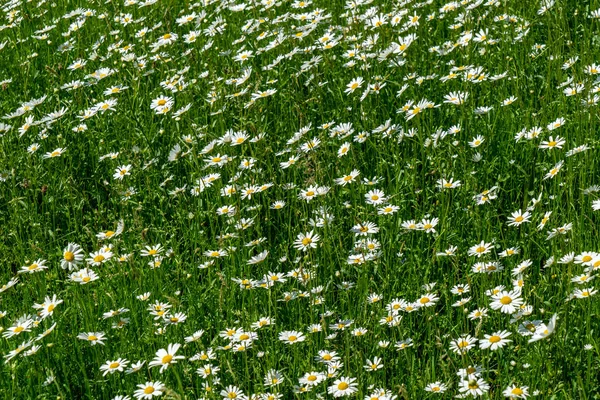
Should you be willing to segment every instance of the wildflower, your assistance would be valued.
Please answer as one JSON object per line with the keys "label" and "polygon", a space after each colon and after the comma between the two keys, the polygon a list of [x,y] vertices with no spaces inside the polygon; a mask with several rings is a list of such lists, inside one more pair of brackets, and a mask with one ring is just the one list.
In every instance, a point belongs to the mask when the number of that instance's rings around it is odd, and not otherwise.
{"label": "wildflower", "polygon": [[94,345],[99,344],[104,345],[105,335],[103,332],[87,332],[85,333],[81,333],[76,337],[79,339],[88,341],[92,345]]}
{"label": "wildflower", "polygon": [[127,360],[120,358],[119,359],[112,361],[108,361],[100,367],[100,370],[103,371],[103,376],[105,376],[110,373],[111,374],[112,374],[117,371],[122,373],[125,367],[126,369],[128,362],[129,364],[128,360]]}
{"label": "wildflower", "polygon": [[320,239],[319,235],[314,233],[314,230],[304,234],[298,234],[297,238],[294,242],[294,247],[299,250],[306,251],[311,248],[316,248],[318,243]]}
{"label": "wildflower", "polygon": [[327,392],[335,397],[342,397],[349,396],[353,394],[358,390],[355,378],[341,377],[333,382],[333,384],[327,388]]}
{"label": "wildflower", "polygon": [[514,290],[512,291],[501,291],[491,296],[493,301],[490,305],[491,308],[495,310],[499,310],[504,313],[513,314],[523,303],[521,296],[520,290]]}
{"label": "wildflower", "polygon": [[160,381],[151,382],[149,381],[144,384],[138,384],[137,387],[138,389],[134,392],[134,396],[139,400],[149,400],[156,396],[157,397],[163,395],[166,388]]}
{"label": "wildflower", "polygon": [[186,357],[181,355],[176,355],[177,350],[180,348],[181,344],[169,344],[167,349],[161,349],[157,351],[156,355],[154,360],[149,363],[150,367],[160,366],[160,373],[164,372],[171,364],[177,363],[177,360],[183,359]]}
{"label": "wildflower", "polygon": [[495,350],[503,347],[512,340],[507,339],[511,334],[506,331],[499,331],[489,335],[484,335],[484,339],[480,339],[480,348],[485,349]]}

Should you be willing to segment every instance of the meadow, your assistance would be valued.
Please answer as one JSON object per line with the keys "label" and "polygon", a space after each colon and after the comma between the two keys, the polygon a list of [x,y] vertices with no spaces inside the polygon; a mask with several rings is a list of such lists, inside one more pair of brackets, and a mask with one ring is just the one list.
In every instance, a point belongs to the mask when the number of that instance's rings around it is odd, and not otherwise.
{"label": "meadow", "polygon": [[600,0],[200,0],[3,0],[0,17],[0,399],[208,399],[271,400],[347,398],[373,400],[476,398],[489,399],[600,399],[600,303],[595,277],[600,269],[600,156],[599,152],[600,52]]}

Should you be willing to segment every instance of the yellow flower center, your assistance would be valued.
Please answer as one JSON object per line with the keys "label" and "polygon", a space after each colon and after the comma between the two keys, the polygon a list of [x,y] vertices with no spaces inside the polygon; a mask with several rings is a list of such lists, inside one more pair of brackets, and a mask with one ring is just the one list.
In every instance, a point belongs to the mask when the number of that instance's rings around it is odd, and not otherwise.
{"label": "yellow flower center", "polygon": [[425,304],[429,302],[430,302],[430,298],[426,297],[421,298],[419,301],[421,304]]}
{"label": "yellow flower center", "polygon": [[109,366],[110,369],[114,369],[119,367],[120,365],[120,363],[116,362],[112,362]]}
{"label": "yellow flower center", "polygon": [[345,382],[342,382],[337,385],[338,390],[344,390],[348,389],[349,385]]}
{"label": "yellow flower center", "polygon": [[96,255],[93,259],[94,262],[102,262],[106,259],[105,258],[103,255],[99,254],[100,255]]}
{"label": "yellow flower center", "polygon": [[511,394],[517,395],[521,395],[523,394],[523,390],[517,387],[513,389],[512,388]]}
{"label": "yellow flower center", "polygon": [[500,342],[501,338],[500,336],[494,335],[490,337],[489,340],[492,343],[496,343]]}
{"label": "yellow flower center", "polygon": [[90,341],[94,341],[98,340],[98,337],[94,335],[89,335],[87,339]]}
{"label": "yellow flower center", "polygon": [[67,251],[64,254],[64,259],[69,262],[72,262],[75,258],[75,256],[73,252]]}
{"label": "yellow flower center", "polygon": [[147,394],[151,394],[155,391],[154,387],[150,386],[148,386],[144,389],[144,393]]}
{"label": "yellow flower center", "polygon": [[303,239],[302,239],[301,243],[305,246],[306,246],[312,243],[312,239],[308,237],[307,237]]}
{"label": "yellow flower center", "polygon": [[500,299],[500,303],[504,305],[507,305],[511,303],[512,302],[512,298],[509,296],[504,296]]}
{"label": "yellow flower center", "polygon": [[173,358],[173,356],[168,354],[164,356],[161,361],[163,364],[167,364],[171,362]]}

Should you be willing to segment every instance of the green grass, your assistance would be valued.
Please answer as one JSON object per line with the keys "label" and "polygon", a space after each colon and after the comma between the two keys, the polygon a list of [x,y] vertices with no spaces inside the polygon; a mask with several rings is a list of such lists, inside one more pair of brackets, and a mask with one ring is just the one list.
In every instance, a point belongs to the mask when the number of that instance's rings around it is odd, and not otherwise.
{"label": "green grass", "polygon": [[[133,395],[140,383],[161,381],[166,399],[219,399],[234,386],[250,399],[331,399],[341,377],[356,379],[351,397],[370,400],[454,398],[469,381],[485,388],[483,399],[502,399],[507,388],[528,387],[522,396],[546,399],[600,399],[599,305],[593,278],[600,267],[598,212],[593,205],[599,197],[598,108],[600,81],[598,0],[558,0],[544,13],[538,1],[501,1],[430,2],[372,0],[369,4],[317,0],[301,2],[250,2],[161,0],[147,5],[85,0],[4,3],[0,39],[0,173],[0,287],[16,277],[18,284],[0,290],[0,397],[10,399],[111,399]],[[518,284],[523,305],[513,316],[493,308],[489,291],[502,285],[509,292]],[[529,321],[547,325],[556,314],[556,328],[546,338],[530,343],[523,326]],[[185,356],[162,371],[148,364],[170,344],[181,344],[175,355]],[[84,259],[70,269],[60,267],[69,243],[80,245]],[[479,346],[498,331],[509,331],[509,342],[497,351]],[[61,301],[49,316],[32,307],[55,295]],[[86,259],[109,244],[113,255],[96,267]],[[219,335],[230,328],[250,337],[244,347]],[[104,375],[100,367],[121,358],[130,361],[124,370]],[[326,379],[311,388],[298,382],[308,372],[324,373]],[[477,340],[464,354],[452,350],[452,343],[468,335]],[[310,231],[320,237],[304,252],[293,242]],[[302,331],[306,340],[289,345],[280,339],[280,333]],[[82,285],[73,280],[75,271],[87,269],[99,277]],[[377,188],[387,196],[381,205],[368,204],[364,195]],[[382,323],[396,300],[404,305],[393,325]],[[317,358],[320,351],[334,351],[340,359],[337,368]],[[104,332],[103,344],[92,345],[77,335]],[[174,101],[162,114],[151,108],[164,95]],[[378,231],[361,236],[352,230],[369,221]],[[446,102],[447,94],[469,93],[460,106]],[[118,102],[108,110],[82,116],[111,98]],[[529,213],[520,226],[509,225],[512,212]],[[209,363],[221,370],[205,378],[196,371]],[[20,273],[37,260],[45,260],[46,270]],[[458,370],[480,365],[478,376],[459,377]],[[150,313],[156,301],[170,306],[162,316]],[[245,132],[243,144],[232,146],[228,134]],[[490,249],[480,257],[469,254],[483,241]],[[476,266],[496,265],[497,273],[475,273]],[[421,220],[438,218],[433,232],[424,230]],[[355,170],[361,173],[343,186],[335,182]],[[453,178],[460,186],[440,189],[438,181]],[[447,385],[444,394],[424,390],[434,383]],[[145,248],[161,244],[158,256],[143,256]],[[382,369],[368,371],[364,366],[378,356]],[[418,307],[424,295],[437,298],[431,307]],[[344,92],[356,77],[365,80],[352,93]],[[101,68],[113,69],[102,80],[90,76]],[[116,168],[132,166],[122,180],[114,177]],[[478,308],[488,309],[483,319],[467,317]],[[265,250],[269,255],[255,265],[247,262]],[[377,211],[388,204],[398,208],[385,216]],[[565,124],[551,131],[546,127],[561,117]],[[146,361],[137,372],[125,373],[137,361]],[[227,155],[229,162],[211,166],[211,160]],[[196,342],[184,340],[200,329],[204,332]],[[103,314],[123,308],[128,311],[106,319]],[[345,142],[352,144],[343,158],[337,153]],[[271,89],[277,92],[251,100],[252,95]],[[468,285],[468,293],[455,295],[457,285]],[[272,324],[261,327],[252,325],[267,316]],[[184,42],[190,31],[198,31],[195,42]],[[253,53],[246,61],[236,59],[246,49]],[[313,149],[302,148],[314,138],[321,142]],[[201,360],[199,355],[211,350],[215,359]],[[270,385],[272,370],[279,372],[277,385]],[[228,255],[212,258],[206,252],[219,250]],[[112,94],[104,92],[117,85],[128,88]],[[81,69],[70,69],[78,59],[87,61]],[[553,177],[545,178],[561,161],[563,166]],[[421,100],[430,103],[409,117]],[[177,144],[181,149],[175,160],[168,159]],[[512,272],[528,260],[532,263],[520,273]],[[43,157],[59,148],[65,151],[57,157]],[[308,201],[300,193],[321,192]],[[294,155],[297,161],[285,169],[282,165]],[[573,282],[584,273],[591,282]],[[191,15],[191,21],[181,25],[177,19]],[[487,31],[484,42],[476,39],[481,30]],[[218,215],[224,205],[235,212]],[[181,87],[165,88],[180,78]],[[519,254],[502,256],[511,247]],[[418,229],[405,229],[412,219]],[[441,255],[454,245],[454,255]],[[255,186],[248,199],[242,192]],[[161,39],[173,42],[155,48]],[[369,84],[382,87],[366,93]],[[170,321],[182,312],[184,321]],[[563,90],[577,88],[573,96]]]}

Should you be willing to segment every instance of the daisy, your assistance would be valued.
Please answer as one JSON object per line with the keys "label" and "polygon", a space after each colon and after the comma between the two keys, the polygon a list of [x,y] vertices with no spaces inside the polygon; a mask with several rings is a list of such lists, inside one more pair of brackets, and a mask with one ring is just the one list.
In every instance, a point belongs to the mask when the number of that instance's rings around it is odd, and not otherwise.
{"label": "daisy", "polygon": [[468,251],[468,254],[472,256],[481,257],[481,256],[490,252],[493,246],[492,243],[486,243],[483,241],[481,241],[480,244],[470,247]]}
{"label": "daisy", "polygon": [[220,394],[223,398],[224,399],[247,400],[249,398],[248,397],[244,395],[242,391],[237,387],[232,385],[228,385],[225,389],[221,390]]}
{"label": "daisy", "polygon": [[132,166],[133,165],[123,165],[116,168],[114,173],[113,176],[114,179],[121,180],[126,176],[131,175],[130,170],[131,172]]}
{"label": "daisy", "polygon": [[511,213],[511,217],[508,217],[508,221],[509,221],[508,225],[511,226],[518,226],[522,224],[523,223],[530,222],[530,220],[531,214],[527,211],[524,213],[520,210]]}
{"label": "daisy", "polygon": [[39,148],[41,146],[37,143],[32,143],[27,149],[27,151],[31,154],[35,153]]}
{"label": "daisy", "polygon": [[338,397],[350,396],[358,391],[356,382],[356,378],[341,377],[333,382],[333,384],[327,388],[327,392],[337,398]]}
{"label": "daisy", "polygon": [[493,351],[499,348],[503,347],[512,340],[507,339],[512,333],[505,331],[499,331],[489,335],[485,334],[484,339],[480,339],[480,348],[484,349],[488,348]]}
{"label": "daisy", "polygon": [[365,194],[366,203],[369,204],[376,205],[381,204],[387,201],[387,199],[384,192],[380,190],[376,189],[372,190],[371,190]]}
{"label": "daisy", "polygon": [[84,257],[82,248],[78,244],[74,243],[69,243],[63,251],[63,256],[61,262],[61,268],[66,269],[72,270],[77,268],[83,261]]}
{"label": "daisy", "polygon": [[156,257],[154,256],[159,256],[163,249],[161,244],[156,244],[158,245],[150,246],[145,246],[145,249],[142,250],[140,255],[144,257],[151,256]]}
{"label": "daisy", "polygon": [[346,142],[342,144],[338,150],[338,157],[340,157],[340,158],[348,154],[351,148],[351,144],[347,142]]}
{"label": "daisy", "polygon": [[39,272],[48,268],[45,264],[46,260],[39,259],[27,266],[22,266],[18,273],[27,273],[31,274],[37,272]]}
{"label": "daisy", "polygon": [[468,143],[470,147],[475,148],[479,147],[485,140],[485,139],[483,136],[479,135],[473,139],[469,142]]}
{"label": "daisy", "polygon": [[284,331],[279,334],[279,340],[284,342],[288,344],[293,344],[305,341],[306,338],[303,333],[295,331]]}
{"label": "daisy", "polygon": [[76,337],[79,339],[89,341],[91,345],[94,345],[99,344],[104,345],[105,335],[103,332],[83,332],[85,333],[81,333]]}
{"label": "daisy", "polygon": [[161,366],[160,371],[161,373],[169,367],[169,365],[177,363],[177,360],[181,359],[185,359],[185,356],[175,354],[181,345],[179,344],[169,344],[167,349],[161,349],[157,351],[156,355],[154,360],[149,363],[149,367]]}
{"label": "daisy", "polygon": [[216,375],[220,370],[220,367],[212,365],[213,364],[204,364],[202,367],[197,369],[196,372],[199,375],[203,378],[206,379],[207,377]]}
{"label": "daisy", "polygon": [[58,148],[51,152],[45,153],[43,157],[44,159],[60,157],[65,151],[67,149],[62,148]]}
{"label": "daisy", "polygon": [[248,50],[238,53],[234,58],[234,60],[239,62],[242,63],[243,63],[253,57],[253,52]]}
{"label": "daisy", "polygon": [[445,100],[444,99],[444,103],[447,103],[457,105],[461,105],[465,102],[469,95],[469,93],[459,92],[452,92],[447,95],[444,96]]}
{"label": "daisy", "polygon": [[545,338],[551,335],[555,330],[556,326],[557,314],[554,314],[547,325],[543,323],[539,324],[536,328],[533,334],[531,339],[529,339],[529,343],[535,342]]}
{"label": "daisy", "polygon": [[108,361],[100,367],[100,370],[104,372],[102,376],[106,376],[108,373],[112,374],[117,371],[122,372],[129,362],[129,361],[125,359],[120,358],[114,361]]}
{"label": "daisy", "polygon": [[419,225],[420,225],[420,229],[425,231],[427,233],[434,233],[436,232],[435,227],[439,223],[439,219],[438,218],[434,218],[432,219],[423,219]]}
{"label": "daisy", "polygon": [[564,163],[564,161],[562,160],[557,163],[554,166],[544,177],[544,180],[554,178],[560,171],[561,170]]}
{"label": "daisy", "polygon": [[456,353],[460,354],[464,354],[474,347],[477,342],[477,339],[469,335],[465,335],[467,336],[462,336],[450,342],[450,349]]}
{"label": "daisy", "polygon": [[546,149],[550,150],[556,148],[561,149],[566,142],[564,138],[558,137],[554,138],[550,136],[548,141],[542,141],[538,147],[542,149]]}
{"label": "daisy", "polygon": [[429,307],[434,305],[439,301],[439,297],[435,294],[431,293],[427,293],[419,298],[416,302],[419,306],[420,307]]}
{"label": "daisy", "polygon": [[53,312],[57,305],[63,303],[63,300],[57,299],[56,295],[52,295],[54,296],[51,298],[47,296],[45,298],[44,303],[40,304],[34,304],[33,308],[41,310],[39,316],[43,319],[53,314]]}
{"label": "daisy", "polygon": [[461,184],[460,180],[454,181],[452,177],[450,180],[442,179],[438,180],[437,182],[437,186],[440,190],[449,189],[455,188],[461,186]]}
{"label": "daisy", "polygon": [[356,177],[360,175],[359,171],[355,169],[356,170],[351,171],[351,173],[340,178],[335,178],[335,183],[339,185],[344,186],[355,181]]}
{"label": "daisy", "polygon": [[372,361],[368,359],[367,358],[366,363],[363,367],[365,370],[370,371],[370,372],[379,370],[383,368],[384,366],[381,358],[375,356]]}
{"label": "daisy", "polygon": [[374,223],[370,222],[366,221],[368,222],[360,223],[358,224],[353,226],[351,230],[353,232],[358,236],[366,236],[370,234],[374,234],[379,232],[379,227]]}
{"label": "daisy", "polygon": [[111,251],[107,251],[106,249],[101,249],[97,251],[89,254],[89,258],[86,259],[86,261],[89,265],[94,266],[99,266],[108,261],[109,261],[113,254]]}
{"label": "daisy", "polygon": [[481,378],[475,377],[470,377],[468,380],[460,381],[459,392],[464,395],[468,395],[469,394],[475,397],[484,395],[488,391],[490,387],[488,383]]}
{"label": "daisy", "polygon": [[120,220],[117,226],[116,231],[111,231],[111,230],[103,232],[98,233],[96,236],[99,240],[104,240],[113,238],[118,236],[123,232],[124,228],[124,224],[123,220]]}
{"label": "daisy", "polygon": [[317,244],[320,239],[319,235],[314,233],[314,230],[304,234],[298,234],[297,238],[294,242],[294,247],[299,250],[306,251],[311,248],[316,248]]}
{"label": "daisy", "polygon": [[307,372],[309,373],[305,373],[299,380],[300,385],[312,386],[316,386],[326,379],[326,375],[320,372]]}
{"label": "daisy", "polygon": [[158,396],[162,396],[166,388],[160,381],[151,382],[149,381],[144,384],[137,384],[138,390],[134,391],[134,396],[139,400],[149,400],[153,398],[151,397]]}
{"label": "daisy", "polygon": [[73,272],[70,276],[71,281],[78,283],[82,285],[99,279],[99,277],[93,270],[86,268],[83,269],[78,271]]}
{"label": "daisy", "polygon": [[347,87],[344,92],[344,93],[349,94],[353,93],[356,90],[361,87],[364,81],[362,77],[358,77],[350,81],[346,86]]}
{"label": "daisy", "polygon": [[502,290],[497,293],[493,294],[491,297],[493,301],[490,305],[491,308],[495,310],[499,310],[504,313],[513,314],[523,303],[520,290],[506,291]]}
{"label": "daisy", "polygon": [[519,398],[524,399],[528,397],[529,396],[528,389],[530,389],[526,386],[513,385],[515,384],[509,386],[505,389],[503,393],[505,397],[511,398],[514,399]]}
{"label": "daisy", "polygon": [[127,374],[129,374],[137,372],[142,368],[146,361],[144,360],[133,363],[132,363],[129,368],[124,372]]}
{"label": "daisy", "polygon": [[170,108],[174,105],[174,101],[172,97],[164,96],[159,96],[159,97],[153,100],[152,101],[150,107],[153,111],[154,110],[158,112],[164,108]]}
{"label": "daisy", "polygon": [[23,332],[30,332],[33,325],[34,321],[30,319],[23,319],[25,320],[20,320],[16,322],[13,326],[9,327],[2,335],[3,337],[8,338],[19,335]]}
{"label": "daisy", "polygon": [[425,391],[433,393],[444,393],[448,388],[446,385],[438,381],[438,382],[429,383],[424,389]]}
{"label": "daisy", "polygon": [[593,287],[589,288],[583,289],[575,289],[573,293],[573,296],[578,299],[583,299],[588,298],[596,294],[598,292]]}

